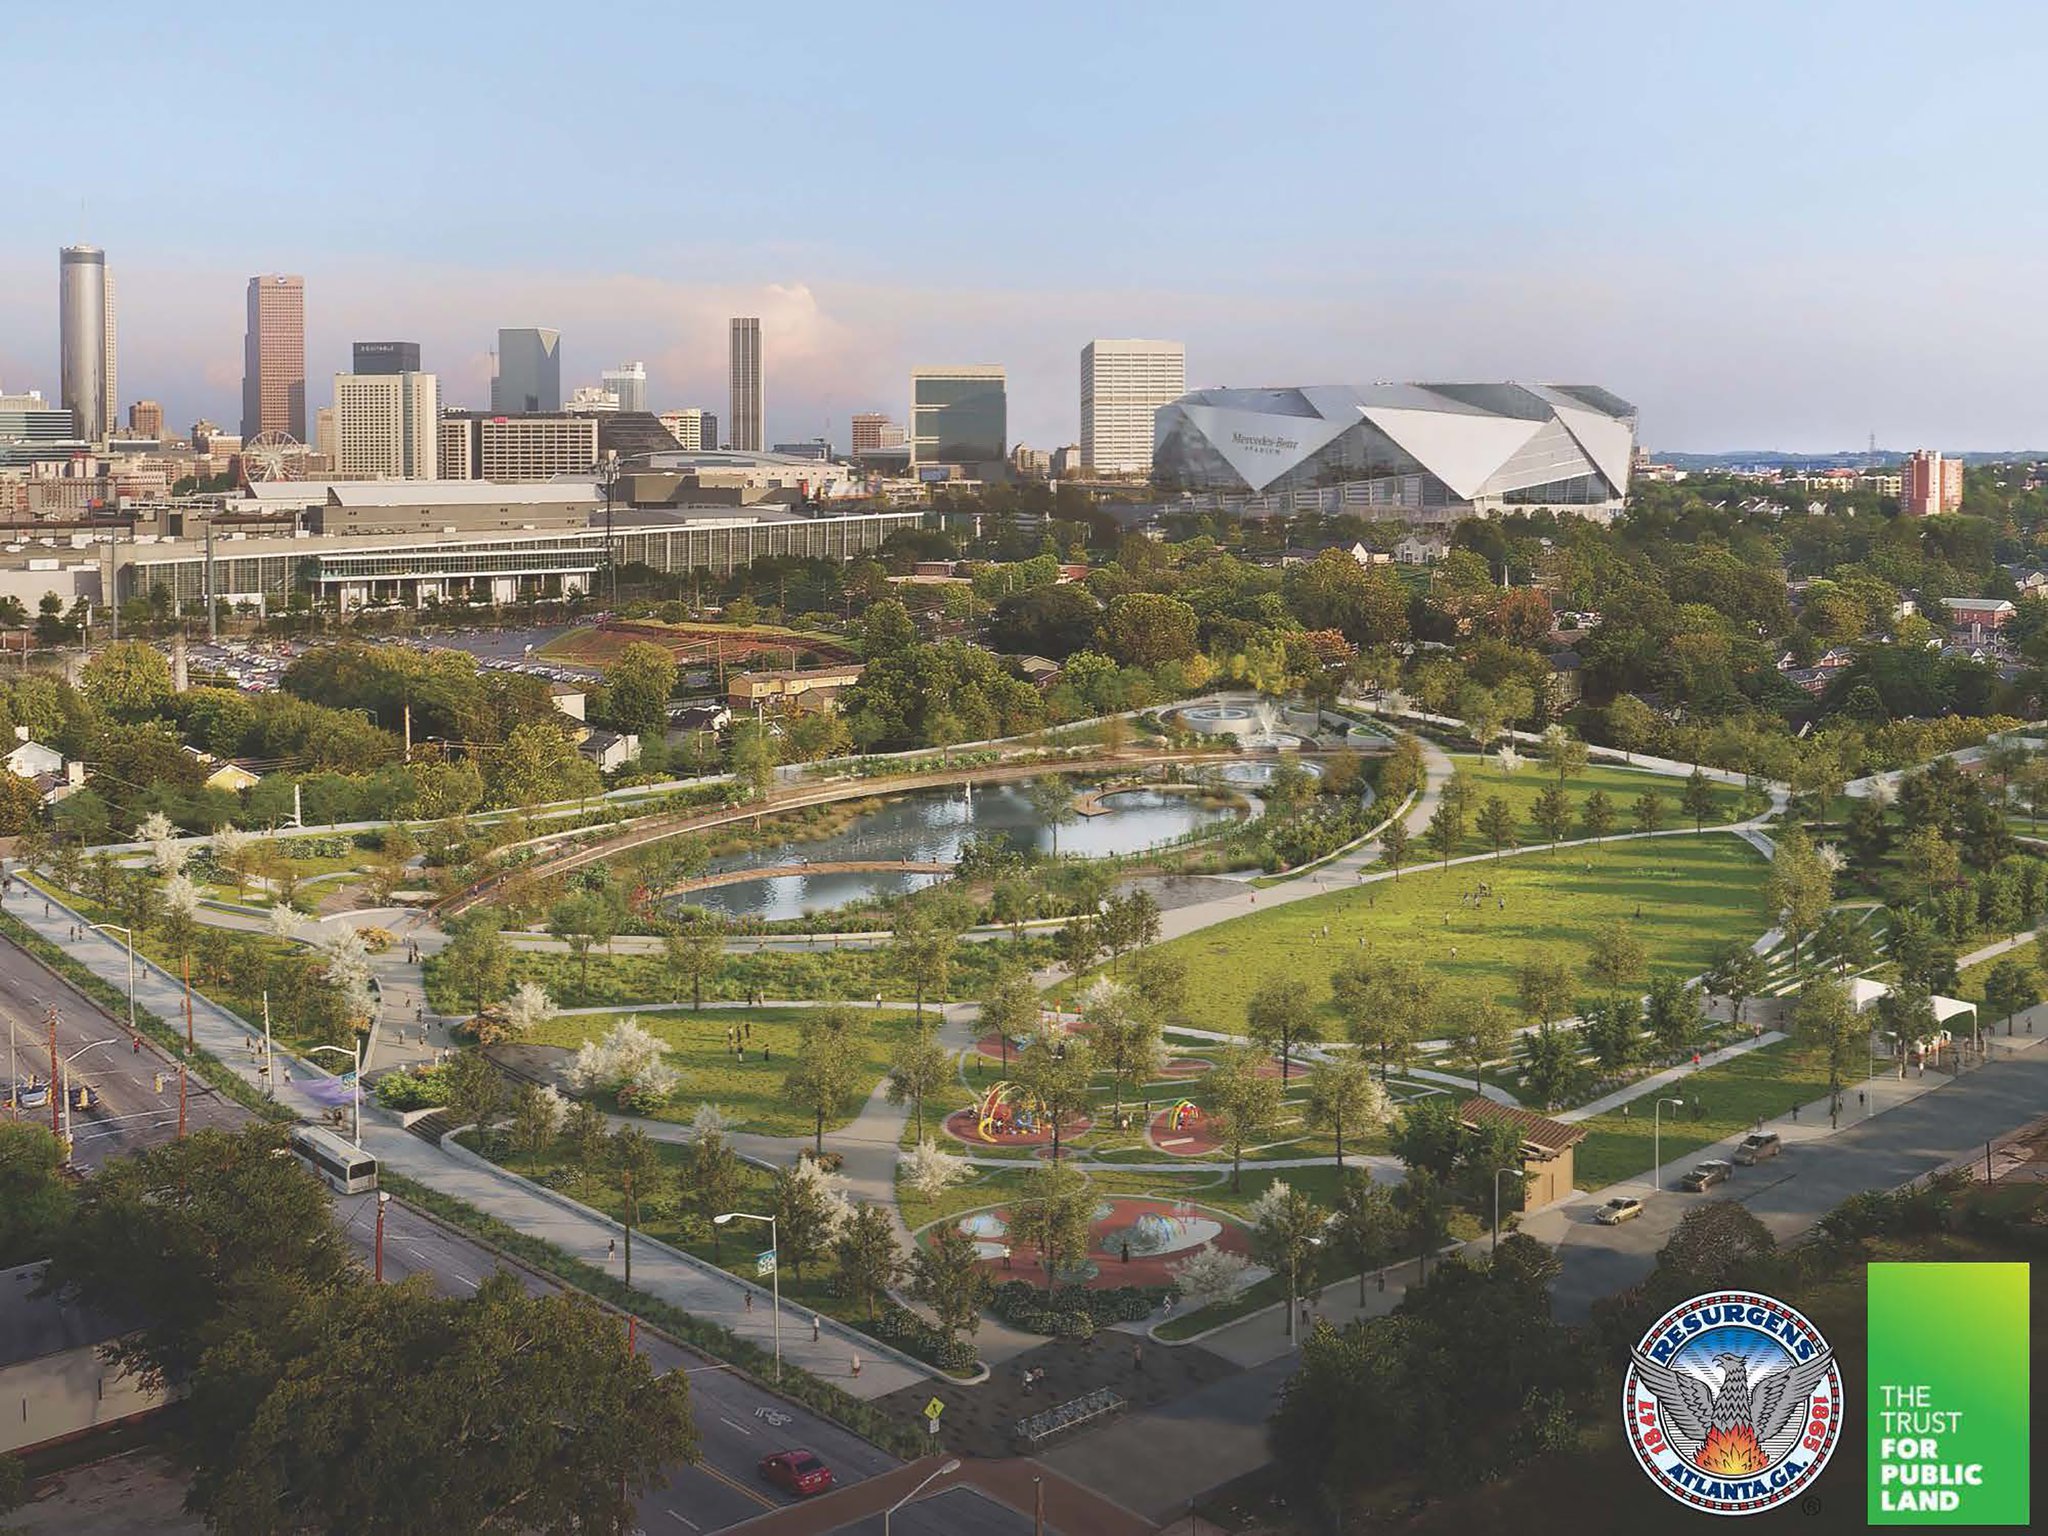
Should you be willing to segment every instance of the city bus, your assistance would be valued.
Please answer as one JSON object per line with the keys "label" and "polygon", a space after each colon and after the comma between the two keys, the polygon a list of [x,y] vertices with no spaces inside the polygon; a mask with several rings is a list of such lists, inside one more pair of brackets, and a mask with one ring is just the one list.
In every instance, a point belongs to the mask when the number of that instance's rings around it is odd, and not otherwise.
{"label": "city bus", "polygon": [[309,1169],[339,1193],[353,1194],[374,1190],[378,1184],[378,1165],[376,1159],[339,1135],[313,1126],[301,1124],[292,1128],[290,1138],[292,1151]]}

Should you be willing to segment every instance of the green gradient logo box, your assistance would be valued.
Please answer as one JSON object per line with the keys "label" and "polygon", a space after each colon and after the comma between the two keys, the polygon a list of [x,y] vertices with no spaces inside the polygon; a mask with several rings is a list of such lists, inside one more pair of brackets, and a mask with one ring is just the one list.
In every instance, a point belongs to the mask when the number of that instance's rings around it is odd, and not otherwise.
{"label": "green gradient logo box", "polygon": [[1877,1526],[2027,1526],[2030,1521],[2030,1399],[2029,1266],[2023,1263],[1874,1263],[1868,1266],[1868,1523]]}

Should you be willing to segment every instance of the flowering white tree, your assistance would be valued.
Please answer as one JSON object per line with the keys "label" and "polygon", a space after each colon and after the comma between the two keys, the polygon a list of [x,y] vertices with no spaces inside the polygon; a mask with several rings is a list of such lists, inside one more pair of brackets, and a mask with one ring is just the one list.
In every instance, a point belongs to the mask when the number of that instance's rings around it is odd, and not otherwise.
{"label": "flowering white tree", "polygon": [[1184,1297],[1195,1308],[1221,1303],[1233,1297],[1242,1286],[1249,1266],[1247,1260],[1241,1256],[1212,1246],[1205,1246],[1168,1268]]}
{"label": "flowering white tree", "polygon": [[200,894],[195,884],[184,873],[174,873],[165,881],[160,894],[165,915],[187,920],[196,919],[200,905]]}
{"label": "flowering white tree", "polygon": [[1815,850],[1817,859],[1830,877],[1839,875],[1846,867],[1848,861],[1840,849],[1835,844],[1822,844]]}
{"label": "flowering white tree", "polygon": [[553,1133],[558,1133],[566,1120],[569,1102],[552,1084],[540,1086],[536,1102],[542,1107],[549,1129]]}
{"label": "flowering white tree", "polygon": [[567,1073],[570,1086],[584,1092],[617,1088],[629,1082],[643,1081],[648,1070],[661,1062],[667,1048],[660,1039],[638,1024],[635,1016],[615,1023],[600,1040],[583,1043]]}
{"label": "flowering white tree", "polygon": [[169,876],[179,873],[188,861],[190,848],[179,840],[178,830],[166,815],[160,811],[151,813],[137,828],[137,840],[149,844],[151,861],[160,875]]}
{"label": "flowering white tree", "polygon": [[1274,1179],[1249,1207],[1248,1214],[1252,1227],[1265,1227],[1284,1215],[1291,1190],[1285,1180]]}
{"label": "flowering white tree", "polygon": [[1502,774],[1514,774],[1522,768],[1525,760],[1513,741],[1506,741],[1500,747],[1497,754],[1498,765]]}
{"label": "flowering white tree", "polygon": [[521,983],[504,1003],[507,1028],[513,1038],[521,1038],[530,1034],[552,1017],[555,1011],[553,1001],[544,987],[531,981]]}
{"label": "flowering white tree", "polygon": [[829,1172],[816,1160],[804,1156],[791,1168],[791,1177],[798,1182],[813,1187],[820,1204],[827,1214],[827,1243],[837,1237],[843,1225],[851,1216],[851,1206],[846,1193],[845,1180],[839,1175]]}
{"label": "flowering white tree", "polygon": [[270,936],[283,942],[295,942],[299,939],[303,915],[290,905],[281,902],[270,909],[267,920]]}
{"label": "flowering white tree", "polygon": [[965,1158],[945,1152],[927,1138],[899,1155],[898,1165],[904,1181],[923,1198],[935,1201],[944,1191],[969,1177],[971,1169]]}
{"label": "flowering white tree", "polygon": [[258,841],[255,834],[237,828],[231,824],[225,824],[212,835],[209,846],[214,862],[234,875],[238,894],[246,883],[249,860]]}
{"label": "flowering white tree", "polygon": [[712,1101],[701,1101],[692,1115],[690,1126],[690,1140],[701,1140],[708,1136],[725,1136],[737,1122]]}
{"label": "flowering white tree", "polygon": [[1405,715],[1412,707],[1412,701],[1406,692],[1396,687],[1385,691],[1382,696],[1382,711],[1391,715]]}

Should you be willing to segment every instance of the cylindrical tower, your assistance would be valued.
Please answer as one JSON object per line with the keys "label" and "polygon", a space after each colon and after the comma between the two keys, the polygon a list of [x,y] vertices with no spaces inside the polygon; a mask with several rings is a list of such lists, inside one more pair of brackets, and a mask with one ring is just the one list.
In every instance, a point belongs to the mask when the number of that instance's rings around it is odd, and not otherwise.
{"label": "cylindrical tower", "polygon": [[107,296],[105,252],[99,248],[83,245],[63,248],[60,253],[60,404],[73,413],[76,435],[90,442],[107,438],[113,424],[106,417],[107,391]]}

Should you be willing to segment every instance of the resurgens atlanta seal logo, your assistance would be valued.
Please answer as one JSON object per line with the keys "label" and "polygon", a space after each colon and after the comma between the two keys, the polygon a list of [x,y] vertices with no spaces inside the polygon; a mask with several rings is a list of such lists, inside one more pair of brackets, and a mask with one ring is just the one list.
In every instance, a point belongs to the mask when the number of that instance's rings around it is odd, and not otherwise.
{"label": "resurgens atlanta seal logo", "polygon": [[1839,1439],[1844,1396],[1840,1373],[1826,1339],[1801,1313],[1774,1298],[1746,1291],[1696,1296],[1673,1309],[1649,1330],[1634,1350],[1624,1389],[1624,1409],[1630,1443],[1643,1469],[1668,1495],[1693,1508],[1719,1515],[1751,1515],[1805,1495],[1825,1467]]}

